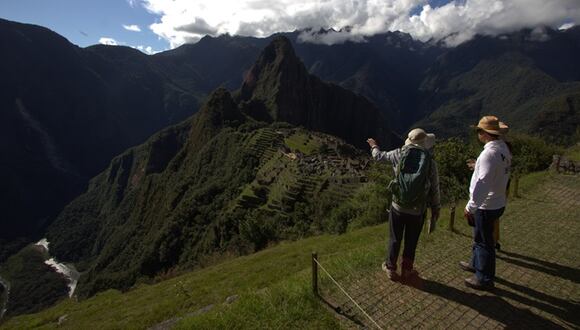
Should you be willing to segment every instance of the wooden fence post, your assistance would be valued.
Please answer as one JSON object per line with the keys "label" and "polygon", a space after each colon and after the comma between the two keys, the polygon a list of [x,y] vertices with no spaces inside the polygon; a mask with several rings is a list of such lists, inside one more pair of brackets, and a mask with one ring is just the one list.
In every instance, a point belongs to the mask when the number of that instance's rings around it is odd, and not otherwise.
{"label": "wooden fence post", "polygon": [[514,195],[513,193],[514,198],[519,198],[519,174],[516,174],[514,177]]}
{"label": "wooden fence post", "polygon": [[449,225],[449,229],[450,231],[454,231],[454,226],[455,214],[456,208],[455,204],[450,207],[450,214]]}
{"label": "wooden fence post", "polygon": [[312,255],[312,289],[315,296],[318,296],[318,271],[317,256],[317,252],[313,252]]}

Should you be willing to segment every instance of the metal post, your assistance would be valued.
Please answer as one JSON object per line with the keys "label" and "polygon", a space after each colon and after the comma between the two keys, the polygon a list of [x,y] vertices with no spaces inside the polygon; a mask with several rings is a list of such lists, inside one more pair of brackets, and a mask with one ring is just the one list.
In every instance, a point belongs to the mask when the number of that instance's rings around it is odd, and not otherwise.
{"label": "metal post", "polygon": [[317,297],[318,295],[318,271],[317,256],[317,252],[313,252],[312,255],[312,286],[313,292]]}
{"label": "metal post", "polygon": [[450,214],[449,225],[449,229],[450,231],[454,231],[454,226],[455,214],[456,206],[454,205],[450,207]]}

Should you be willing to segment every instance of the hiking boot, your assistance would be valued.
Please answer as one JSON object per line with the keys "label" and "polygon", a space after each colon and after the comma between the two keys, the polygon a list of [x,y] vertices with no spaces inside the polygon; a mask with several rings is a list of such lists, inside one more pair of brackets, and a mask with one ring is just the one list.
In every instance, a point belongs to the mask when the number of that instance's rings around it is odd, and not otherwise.
{"label": "hiking boot", "polygon": [[414,269],[403,269],[402,272],[402,279],[404,280],[408,280],[413,279],[419,277],[419,273]]}
{"label": "hiking boot", "polygon": [[466,278],[464,282],[466,286],[477,290],[490,291],[495,288],[494,287],[494,283],[493,282],[483,283],[478,280],[477,277],[473,276],[474,277]]}
{"label": "hiking boot", "polygon": [[475,273],[475,268],[469,263],[464,261],[460,261],[459,264],[459,265],[462,270],[470,272]]}
{"label": "hiking boot", "polygon": [[386,262],[383,262],[382,265],[382,270],[386,272],[389,279],[393,281],[396,280],[397,276],[396,270],[390,269],[387,266]]}

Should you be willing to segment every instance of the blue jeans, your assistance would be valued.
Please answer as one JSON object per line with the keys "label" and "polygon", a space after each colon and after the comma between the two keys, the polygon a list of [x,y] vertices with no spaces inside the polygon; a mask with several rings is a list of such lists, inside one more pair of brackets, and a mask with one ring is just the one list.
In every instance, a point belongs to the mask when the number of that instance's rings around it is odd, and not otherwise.
{"label": "blue jeans", "polygon": [[505,208],[502,208],[494,210],[488,210],[478,209],[475,214],[474,241],[471,265],[476,269],[476,277],[482,284],[493,283],[495,276],[496,261],[495,246],[495,241],[493,236],[494,222],[498,220],[504,212]]}

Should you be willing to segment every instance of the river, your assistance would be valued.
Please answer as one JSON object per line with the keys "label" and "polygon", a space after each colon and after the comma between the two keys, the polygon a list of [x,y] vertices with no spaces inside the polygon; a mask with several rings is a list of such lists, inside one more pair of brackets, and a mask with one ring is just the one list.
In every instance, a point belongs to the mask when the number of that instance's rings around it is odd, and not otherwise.
{"label": "river", "polygon": [[[50,258],[47,260],[45,260],[45,264],[49,265],[51,267],[57,272],[64,275],[68,282],[69,293],[69,297],[72,297],[76,289],[80,275],[80,274],[72,264],[59,263],[55,258]],[[49,256],[49,241],[45,238],[34,244],[43,248],[44,248]]]}
{"label": "river", "polygon": [[[59,263],[55,258],[50,258],[49,249],[49,243],[47,239],[43,239],[38,242],[35,245],[45,250],[49,258],[43,262],[48,265],[58,273],[63,274],[68,283],[69,292],[68,293],[69,298],[73,296],[79,280],[80,274],[72,264]],[[10,283],[0,276],[0,284],[4,289],[0,297],[0,321],[7,311],[10,294]]]}
{"label": "river", "polygon": [[7,310],[8,301],[10,292],[10,286],[9,282],[5,280],[0,276],[0,284],[4,289],[4,290],[0,296],[0,320],[2,319]]}

